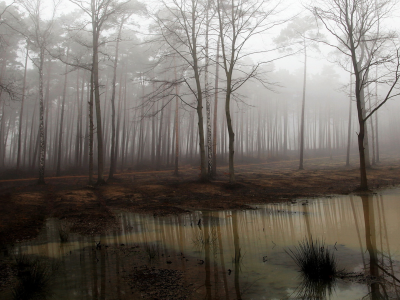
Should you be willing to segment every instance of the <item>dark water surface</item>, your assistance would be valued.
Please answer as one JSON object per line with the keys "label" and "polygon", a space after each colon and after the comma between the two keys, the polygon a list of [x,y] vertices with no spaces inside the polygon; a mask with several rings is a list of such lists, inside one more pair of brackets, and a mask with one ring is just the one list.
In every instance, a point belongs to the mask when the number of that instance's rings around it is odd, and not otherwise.
{"label": "dark water surface", "polygon": [[[169,278],[167,270],[178,270],[190,292],[185,294],[176,293],[176,298],[203,299],[300,299],[301,278],[296,265],[284,250],[291,249],[306,238],[324,239],[327,246],[333,250],[338,262],[339,268],[356,274],[350,278],[337,278],[331,292],[323,291],[311,299],[400,299],[400,246],[400,189],[389,189],[370,196],[342,196],[258,206],[246,211],[198,212],[178,216],[158,217],[122,212],[118,216],[123,230],[102,236],[86,237],[71,233],[68,242],[61,244],[58,231],[60,225],[58,219],[48,219],[45,227],[36,240],[16,245],[13,250],[16,255],[25,254],[31,257],[38,256],[57,263],[57,270],[52,273],[50,283],[51,290],[48,299],[142,299],[150,299],[152,286],[136,285],[137,279],[134,274],[140,269],[152,268],[163,270],[148,272],[155,279],[152,284],[164,290],[180,288],[173,284],[159,283],[165,278],[160,275],[163,271]],[[0,299],[11,299],[11,292],[1,292]],[[132,294],[132,285],[143,292]],[[175,298],[163,295],[159,299]]]}

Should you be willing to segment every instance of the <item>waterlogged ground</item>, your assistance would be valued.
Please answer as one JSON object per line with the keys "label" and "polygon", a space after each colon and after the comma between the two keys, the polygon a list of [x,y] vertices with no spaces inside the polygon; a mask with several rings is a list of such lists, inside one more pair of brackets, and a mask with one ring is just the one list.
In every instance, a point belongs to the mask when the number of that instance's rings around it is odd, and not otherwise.
{"label": "waterlogged ground", "polygon": [[[35,240],[21,243],[2,252],[1,259],[5,261],[23,256],[32,258],[37,257],[47,265],[50,278],[47,284],[47,299],[297,299],[312,294],[308,299],[400,299],[400,244],[399,233],[400,189],[388,189],[369,196],[345,196],[315,199],[303,199],[276,204],[254,205],[252,210],[203,211],[162,217],[125,212],[116,213],[116,228],[105,234],[89,236],[70,233],[67,242],[60,242],[59,228],[68,231],[69,224],[54,218],[47,219],[45,226]],[[327,247],[334,251],[340,269],[346,272],[334,280],[329,289],[324,286],[317,288],[304,283],[296,265],[285,251],[294,248],[299,242],[311,238],[324,240]],[[0,299],[12,299],[11,286],[16,286],[17,280],[15,275],[14,283],[0,292]]]}

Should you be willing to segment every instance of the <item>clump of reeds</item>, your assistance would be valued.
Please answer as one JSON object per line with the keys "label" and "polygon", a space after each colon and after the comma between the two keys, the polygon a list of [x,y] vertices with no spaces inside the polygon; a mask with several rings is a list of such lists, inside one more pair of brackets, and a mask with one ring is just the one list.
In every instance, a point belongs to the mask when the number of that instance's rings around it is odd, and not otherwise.
{"label": "clump of reeds", "polygon": [[331,295],[334,289],[335,283],[335,279],[338,273],[337,262],[332,249],[327,248],[323,240],[315,240],[311,237],[310,239],[306,238],[302,241],[293,249],[285,250],[288,255],[293,259],[300,269],[302,277],[302,281],[297,290],[297,296],[303,299],[324,299],[327,295]]}
{"label": "clump of reeds", "polygon": [[33,259],[25,255],[20,255],[15,258],[16,262],[18,284],[13,288],[13,299],[23,300],[28,299],[46,299],[49,295],[49,283],[51,276],[52,272],[52,268],[44,261],[37,258]]}
{"label": "clump of reeds", "polygon": [[308,278],[312,280],[329,280],[335,277],[338,272],[336,259],[332,250],[326,247],[324,240],[315,240],[311,237],[310,239],[305,239],[299,243],[299,245],[294,247],[294,250],[290,249],[285,251],[295,262],[299,267],[301,272]]}

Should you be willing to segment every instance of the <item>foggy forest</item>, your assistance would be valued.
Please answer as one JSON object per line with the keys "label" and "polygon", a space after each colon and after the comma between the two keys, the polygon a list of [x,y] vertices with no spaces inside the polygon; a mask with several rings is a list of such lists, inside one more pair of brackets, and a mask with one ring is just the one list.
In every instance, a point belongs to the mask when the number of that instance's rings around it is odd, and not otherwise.
{"label": "foggy forest", "polygon": [[[193,299],[219,299],[218,283],[228,299],[259,299],[265,291],[253,276],[241,267],[250,256],[260,257],[265,265],[274,252],[257,253],[258,231],[267,232],[265,217],[274,231],[261,247],[279,247],[278,261],[299,266],[303,273],[302,257],[315,246],[324,259],[336,261],[330,251],[345,253],[346,272],[334,267],[321,288],[322,273],[315,280],[305,273],[301,289],[290,281],[285,292],[274,290],[272,299],[331,299],[360,299],[367,294],[373,299],[400,299],[398,241],[390,249],[388,239],[398,224],[386,227],[386,216],[399,206],[389,198],[396,192],[380,192],[379,188],[396,188],[400,182],[400,75],[399,2],[395,0],[101,0],[8,0],[0,4],[0,195],[3,211],[0,215],[0,247],[55,235],[57,241],[79,240],[80,246],[69,251],[101,265],[97,271],[95,267],[86,275],[75,270],[83,278],[91,278],[74,295],[61,292],[51,299],[105,299],[117,293],[116,299],[124,299],[118,273],[125,263],[106,259],[105,251],[122,254],[121,247],[127,245],[149,260],[145,267],[135,267],[133,289],[146,299],[189,299],[190,289],[180,286],[177,298],[158,290],[150,295],[143,280],[151,277],[146,269],[158,256],[158,280],[166,284],[168,276],[181,281],[173,266],[189,260],[190,241],[203,256],[197,259],[197,267],[206,265],[199,277],[204,287],[195,289]],[[16,256],[17,266],[29,264],[22,254],[43,255],[33,242],[1,256],[0,267]],[[0,284],[0,298],[27,299],[39,291],[28,291],[24,282],[24,290]],[[331,278],[340,278],[348,283],[363,280],[363,287],[349,295],[339,288],[336,296]],[[324,206],[312,197],[350,194],[343,204],[339,196]],[[45,254],[53,258],[67,257],[68,251],[49,248]],[[336,226],[342,225],[358,231],[352,237]],[[289,211],[289,219],[274,221],[271,217]],[[331,227],[327,240],[318,226]],[[196,282],[183,266],[186,282]],[[181,261],[169,256],[177,257],[168,243],[177,247]],[[110,284],[104,284],[106,268],[111,273]],[[0,268],[0,279],[14,277]],[[347,259],[356,251],[359,265]],[[294,213],[304,214],[304,221],[291,218]],[[157,217],[175,216],[164,224]],[[159,269],[164,256],[169,268]],[[377,285],[366,274],[382,279]],[[130,229],[143,235],[126,236]],[[356,250],[345,248],[357,240]],[[271,205],[286,202],[291,208]],[[146,233],[147,227],[163,235]],[[247,270],[257,271],[259,267],[251,265]],[[245,234],[252,235],[244,246]],[[67,284],[56,291],[68,291]],[[387,253],[382,239],[387,239]],[[71,258],[71,266],[79,263]],[[226,278],[232,273],[232,283]]]}
{"label": "foggy forest", "polygon": [[[2,171],[15,176],[39,174],[39,181],[44,184],[46,176],[59,176],[63,174],[88,174],[89,182],[101,184],[116,173],[130,170],[174,168],[174,173],[178,175],[180,165],[199,165],[202,180],[207,180],[215,174],[219,165],[229,164],[229,182],[235,182],[234,167],[235,163],[299,157],[299,168],[303,169],[303,157],[345,155],[344,161],[349,165],[349,155],[361,155],[358,139],[362,139],[365,150],[362,166],[379,162],[380,152],[398,148],[397,118],[398,42],[394,29],[386,26],[393,3],[385,0],[380,7],[373,1],[366,1],[368,16],[353,14],[356,25],[350,33],[332,14],[339,4],[332,3],[287,13],[287,3],[241,2],[237,6],[213,1],[176,1],[148,4],[131,1],[69,1],[67,13],[60,9],[61,3],[35,0],[2,5],[1,122],[0,166]],[[297,69],[289,66],[277,68],[274,63],[289,56],[296,56],[300,64]],[[307,56],[315,57],[323,45],[326,59],[307,67]],[[363,17],[368,25],[361,24]]]}

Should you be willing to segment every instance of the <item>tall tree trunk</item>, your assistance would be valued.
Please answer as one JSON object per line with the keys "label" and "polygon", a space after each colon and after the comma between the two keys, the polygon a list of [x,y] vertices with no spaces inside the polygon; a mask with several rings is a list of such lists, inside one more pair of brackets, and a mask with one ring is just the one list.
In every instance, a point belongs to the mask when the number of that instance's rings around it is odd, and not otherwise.
{"label": "tall tree trunk", "polygon": [[349,105],[349,109],[348,128],[348,134],[347,145],[346,162],[346,166],[348,166],[350,165],[349,161],[350,153],[351,135],[351,126],[352,108],[352,97],[353,93],[352,88],[352,74],[350,74],[350,86]]}
{"label": "tall tree trunk", "polygon": [[[61,175],[61,171],[62,151],[62,147],[63,133],[64,127],[63,129],[64,124],[63,123],[64,115],[64,111],[66,96],[66,92],[68,80],[68,66],[66,63],[65,68],[64,84],[61,108],[61,114],[59,126],[59,133],[58,146],[57,165],[56,172],[56,176],[60,176]],[[68,63],[69,55],[69,46],[67,49],[67,61]]]}
{"label": "tall tree trunk", "polygon": [[198,45],[196,35],[197,37],[196,28],[196,18],[195,20],[196,10],[195,1],[192,1],[192,43],[193,51],[192,49],[193,63],[193,68],[195,77],[197,93],[196,96],[197,104],[197,108],[199,135],[200,159],[200,170],[201,168],[200,180],[204,181],[208,180],[206,156],[205,153],[204,129],[203,112],[203,96],[200,77],[200,72],[198,64],[197,49]]}
{"label": "tall tree trunk", "polygon": [[[370,168],[371,166],[370,156],[369,147],[369,143],[368,128],[365,123],[364,130],[364,144],[365,162],[366,168]],[[362,110],[362,114],[364,120],[366,116],[366,105],[364,88],[361,88],[360,93],[360,98]],[[368,80],[368,75],[364,76],[364,80]]]}
{"label": "tall tree trunk", "polygon": [[98,174],[97,185],[101,185],[105,183],[103,171],[104,171],[103,138],[102,123],[101,119],[100,92],[99,80],[98,53],[98,43],[100,34],[97,21],[94,14],[92,15],[93,45],[93,59],[92,70],[93,74],[94,96],[94,101],[96,112],[96,121],[97,129],[96,127],[97,137],[97,144],[98,166]]}
{"label": "tall tree trunk", "polygon": [[[77,169],[80,165],[80,154],[82,142],[81,138],[82,134],[82,104],[83,100],[80,96],[79,81],[80,76],[79,72],[79,68],[77,71],[76,78],[76,88],[77,112],[76,132],[75,143],[75,156],[74,165]],[[84,82],[84,79],[82,75],[82,82]]]}
{"label": "tall tree trunk", "polygon": [[[366,161],[364,145],[365,125],[363,114],[363,110],[361,101],[361,96],[360,89],[362,89],[361,84],[361,75],[359,71],[358,72],[358,65],[355,69],[355,75],[356,77],[355,84],[357,108],[359,126],[358,141],[359,156],[360,164],[360,182],[361,180],[360,189],[363,190],[368,190],[368,186],[366,168]],[[358,64],[353,62],[353,66]]]}
{"label": "tall tree trunk", "polygon": [[210,0],[207,0],[206,19],[205,53],[205,88],[206,108],[207,130],[207,145],[208,163],[207,165],[208,177],[211,178],[213,173],[212,156],[213,155],[212,148],[211,122],[211,102],[210,95],[209,91],[210,89],[208,77],[209,51],[209,26],[210,22],[209,18]]}
{"label": "tall tree trunk", "polygon": [[284,134],[283,149],[283,154],[286,159],[287,154],[288,144],[288,111],[287,104],[287,100],[285,97],[284,102],[284,121],[283,119],[284,124],[283,129],[284,131],[283,136]]}
{"label": "tall tree trunk", "polygon": [[45,139],[44,116],[44,106],[43,83],[43,72],[44,58],[44,54],[45,50],[43,46],[41,46],[40,51],[39,66],[38,64],[39,74],[39,103],[40,107],[39,118],[39,126],[40,142],[39,165],[39,175],[38,184],[41,185],[45,184],[44,174],[45,172]]}
{"label": "tall tree trunk", "polygon": [[218,111],[219,81],[219,62],[220,42],[220,38],[218,37],[217,45],[216,58],[215,83],[214,81],[214,85],[215,89],[214,103],[214,107],[213,126],[213,142],[212,144],[213,148],[213,152],[212,156],[213,160],[212,176],[216,176],[216,171],[217,161],[216,157],[217,149],[217,127]]}
{"label": "tall tree trunk", "polygon": [[[5,130],[5,102],[3,99],[2,108],[1,118],[0,129],[0,168],[4,169],[5,165],[4,156],[5,158],[6,146],[6,141],[4,132]],[[1,98],[1,94],[2,94],[0,90],[0,100]]]}
{"label": "tall tree trunk", "polygon": [[118,158],[119,149],[123,147],[120,147],[120,129],[121,119],[122,103],[123,99],[122,90],[122,73],[120,77],[120,82],[118,107],[118,113],[117,111],[118,120],[116,126],[116,136],[115,143],[114,158],[115,164],[114,168],[114,172],[116,172],[116,170]]}
{"label": "tall tree trunk", "polygon": [[[371,117],[369,121],[371,130],[372,148],[372,165],[375,165],[375,135],[373,121],[373,117]],[[370,111],[372,110],[371,99],[370,93],[369,86],[367,86],[368,95],[369,107]]]}
{"label": "tall tree trunk", "polygon": [[[143,118],[144,110],[144,103],[142,103],[141,108],[140,120],[139,129],[138,146],[137,165],[140,165],[142,160],[142,154],[144,151],[143,146],[144,148],[144,122]],[[142,100],[144,97],[144,76],[142,72],[141,76],[142,96]]]}
{"label": "tall tree trunk", "polygon": [[160,169],[161,159],[162,137],[163,116],[164,110],[164,101],[162,101],[161,110],[161,114],[159,124],[158,139],[156,155],[156,170],[158,171]]}
{"label": "tall tree trunk", "polygon": [[299,170],[303,170],[304,169],[303,165],[304,147],[304,124],[305,104],[306,84],[307,61],[307,49],[305,39],[304,40],[304,66],[303,85],[302,104],[301,113],[300,142],[300,159]]}
{"label": "tall tree trunk", "polygon": [[[125,76],[123,93],[120,92],[122,96],[124,106],[123,111],[123,123],[122,134],[121,153],[121,171],[122,173],[125,165],[125,155],[128,141],[128,137],[130,135],[126,133],[127,129],[126,128],[126,113],[127,115],[126,102],[127,98],[126,96],[127,94],[126,89],[127,91],[126,85],[127,79],[126,81],[126,76]],[[122,77],[121,80],[122,82]]]}
{"label": "tall tree trunk", "polygon": [[[380,158],[379,155],[379,148],[378,129],[378,111],[376,111],[375,114],[375,135],[376,153],[376,163],[379,163]],[[378,83],[376,80],[375,85],[375,102],[377,106],[378,104]],[[376,65],[376,79],[378,76],[378,70]]]}
{"label": "tall tree trunk", "polygon": [[175,109],[175,131],[174,129],[175,135],[175,148],[174,155],[175,153],[174,168],[174,175],[177,176],[179,175],[179,103],[178,90],[178,86],[175,87],[176,98],[175,100],[176,104]]}
{"label": "tall tree trunk", "polygon": [[234,184],[236,183],[234,171],[234,143],[235,135],[233,129],[232,121],[230,111],[231,86],[231,74],[228,74],[227,83],[226,99],[225,104],[225,112],[227,124],[229,143],[228,149],[229,155],[228,153],[229,161],[229,180],[230,184]]}
{"label": "tall tree trunk", "polygon": [[93,76],[93,72],[91,72],[90,75],[90,80],[89,105],[89,138],[88,145],[89,167],[89,185],[93,185],[94,183],[93,177],[94,165],[94,133],[94,122],[93,117],[94,104],[93,106],[94,98],[94,89]]}
{"label": "tall tree trunk", "polygon": [[[37,100],[38,100],[37,98],[34,104],[34,109],[31,120],[31,126],[29,144],[29,155],[28,168],[29,166],[32,171],[34,168],[34,163],[36,156],[34,153],[35,149],[34,148],[34,143],[36,142],[35,138],[34,129],[35,121],[37,106]],[[0,132],[1,134],[1,130]]]}
{"label": "tall tree trunk", "polygon": [[17,169],[18,171],[20,167],[21,147],[21,139],[22,129],[23,113],[25,96],[26,88],[26,84],[27,66],[29,50],[28,45],[26,47],[26,54],[24,72],[23,82],[22,93],[21,106],[20,111],[19,122],[18,141],[17,160]]}
{"label": "tall tree trunk", "polygon": [[[48,59],[48,63],[47,74],[48,72],[46,83],[46,93],[44,98],[45,110],[45,127],[44,125],[45,131],[45,137],[44,139],[46,144],[50,145],[52,144],[47,143],[47,138],[49,130],[48,121],[49,123],[49,112],[51,107],[50,94],[50,88],[51,74],[52,66],[51,62],[51,58]],[[47,147],[45,147],[45,151],[44,156],[46,159],[47,155]],[[53,154],[55,151],[55,149],[53,149]]]}
{"label": "tall tree trunk", "polygon": [[112,179],[116,169],[115,140],[116,140],[115,111],[115,103],[116,81],[116,76],[118,63],[119,47],[119,41],[120,43],[122,29],[124,22],[122,21],[119,28],[117,40],[116,45],[115,55],[113,69],[112,92],[111,100],[112,118],[112,133],[111,144],[110,167],[108,180]]}

